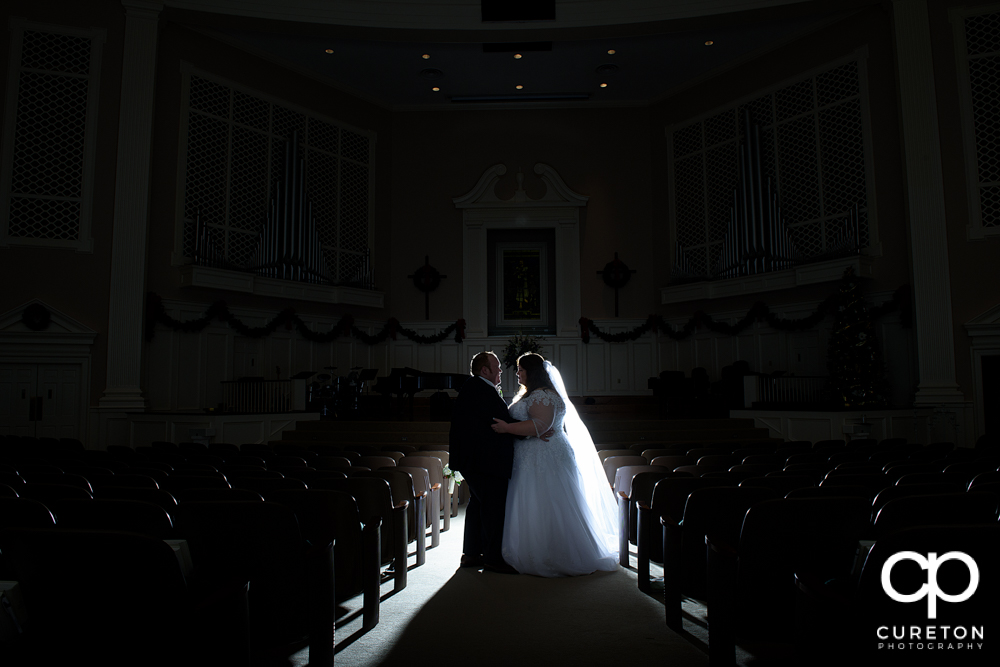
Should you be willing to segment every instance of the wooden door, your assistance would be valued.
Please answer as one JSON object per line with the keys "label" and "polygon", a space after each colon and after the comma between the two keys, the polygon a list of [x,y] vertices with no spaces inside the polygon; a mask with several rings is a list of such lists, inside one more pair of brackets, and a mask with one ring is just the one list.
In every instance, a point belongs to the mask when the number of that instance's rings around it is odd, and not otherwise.
{"label": "wooden door", "polygon": [[80,412],[81,368],[79,364],[0,364],[0,433],[35,437],[80,438],[81,416]]}

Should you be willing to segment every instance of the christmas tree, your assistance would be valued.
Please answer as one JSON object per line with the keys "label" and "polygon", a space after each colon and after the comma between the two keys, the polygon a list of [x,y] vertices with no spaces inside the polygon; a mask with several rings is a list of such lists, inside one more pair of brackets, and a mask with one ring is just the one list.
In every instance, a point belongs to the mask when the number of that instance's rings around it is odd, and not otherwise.
{"label": "christmas tree", "polygon": [[870,316],[863,298],[860,281],[850,267],[845,272],[838,289],[836,319],[828,345],[828,365],[829,377],[826,388],[830,402],[840,408],[870,408],[885,407],[887,403],[888,386],[881,352]]}

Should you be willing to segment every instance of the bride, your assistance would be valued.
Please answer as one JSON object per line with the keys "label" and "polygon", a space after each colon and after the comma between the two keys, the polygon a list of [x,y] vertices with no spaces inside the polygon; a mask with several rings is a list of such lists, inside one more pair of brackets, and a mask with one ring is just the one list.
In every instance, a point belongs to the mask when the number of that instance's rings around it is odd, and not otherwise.
{"label": "bride", "polygon": [[[529,353],[519,357],[517,376],[522,387],[510,408],[511,417],[522,421],[511,423],[495,420],[494,431],[530,437],[515,441],[513,471],[508,490],[502,552],[504,559],[521,573],[550,577],[583,575],[599,570],[612,571],[618,568],[618,548],[617,507],[590,435],[569,399],[558,370],[540,355]],[[537,437],[551,429],[554,433],[547,442]]]}

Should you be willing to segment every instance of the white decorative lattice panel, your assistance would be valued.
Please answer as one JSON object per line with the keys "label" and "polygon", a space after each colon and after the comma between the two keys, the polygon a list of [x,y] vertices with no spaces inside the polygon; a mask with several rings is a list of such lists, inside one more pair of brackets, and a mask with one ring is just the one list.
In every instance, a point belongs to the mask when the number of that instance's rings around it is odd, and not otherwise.
{"label": "white decorative lattice panel", "polygon": [[306,194],[311,204],[323,255],[333,282],[346,282],[358,271],[360,258],[368,251],[370,206],[369,187],[371,137],[248,91],[195,74],[189,74],[189,88],[183,242],[186,256],[194,254],[196,214],[220,242],[227,266],[237,269],[252,269],[259,235],[267,218],[270,203],[285,175],[286,150],[294,133],[298,133],[298,149],[305,162]]}
{"label": "white decorative lattice panel", "polygon": [[16,82],[13,99],[8,99],[8,121],[12,131],[6,147],[8,182],[3,237],[20,242],[51,242],[83,248],[89,235],[89,171],[92,167],[93,120],[89,117],[97,83],[96,75],[99,51],[92,34],[72,34],[60,32],[60,28],[38,29],[13,21],[14,48],[20,52],[10,63],[9,77]]}
{"label": "white decorative lattice panel", "polygon": [[761,169],[763,181],[770,180],[777,192],[782,215],[801,259],[817,258],[830,251],[838,239],[851,208],[858,206],[862,247],[868,243],[868,181],[859,64],[852,60],[675,129],[672,137],[676,240],[684,249],[691,273],[706,276],[719,261],[718,254],[730,220],[734,189],[738,183],[738,152],[743,130],[739,119],[745,109],[759,129]]}
{"label": "white decorative lattice panel", "polygon": [[978,175],[973,177],[977,182],[972,186],[977,189],[980,225],[985,230],[1000,230],[1000,121],[997,111],[1000,100],[1000,12],[966,17],[964,22],[968,76],[968,95],[971,105],[972,127],[975,156],[975,165]]}

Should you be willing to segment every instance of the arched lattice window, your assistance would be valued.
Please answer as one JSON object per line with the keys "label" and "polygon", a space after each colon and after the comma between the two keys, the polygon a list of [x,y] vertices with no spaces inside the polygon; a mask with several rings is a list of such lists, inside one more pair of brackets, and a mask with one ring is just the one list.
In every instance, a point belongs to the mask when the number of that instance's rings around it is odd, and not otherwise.
{"label": "arched lattice window", "polygon": [[708,277],[718,264],[733,205],[733,192],[738,182],[738,154],[742,131],[740,117],[748,108],[752,122],[759,126],[762,179],[769,179],[776,190],[782,215],[800,260],[821,259],[829,253],[853,208],[857,206],[860,247],[876,246],[869,141],[863,58],[856,57],[779,86],[751,98],[669,129],[671,174],[671,215],[676,233],[676,242],[683,246],[689,274]]}
{"label": "arched lattice window", "polygon": [[320,116],[202,72],[186,71],[184,76],[185,116],[180,144],[184,147],[181,158],[183,191],[179,227],[180,254],[186,259],[193,256],[196,235],[195,222],[198,215],[211,234],[227,265],[237,269],[248,268],[254,260],[259,235],[278,181],[282,178],[286,143],[298,132],[300,153],[305,159],[306,192],[313,208],[325,263],[335,283],[352,283],[364,265],[370,244],[370,178],[372,166],[374,135]]}
{"label": "arched lattice window", "polygon": [[0,196],[0,246],[23,245],[72,248],[82,252],[92,252],[91,214],[100,64],[105,31],[38,24],[16,19],[12,23],[12,56],[9,67]]}

